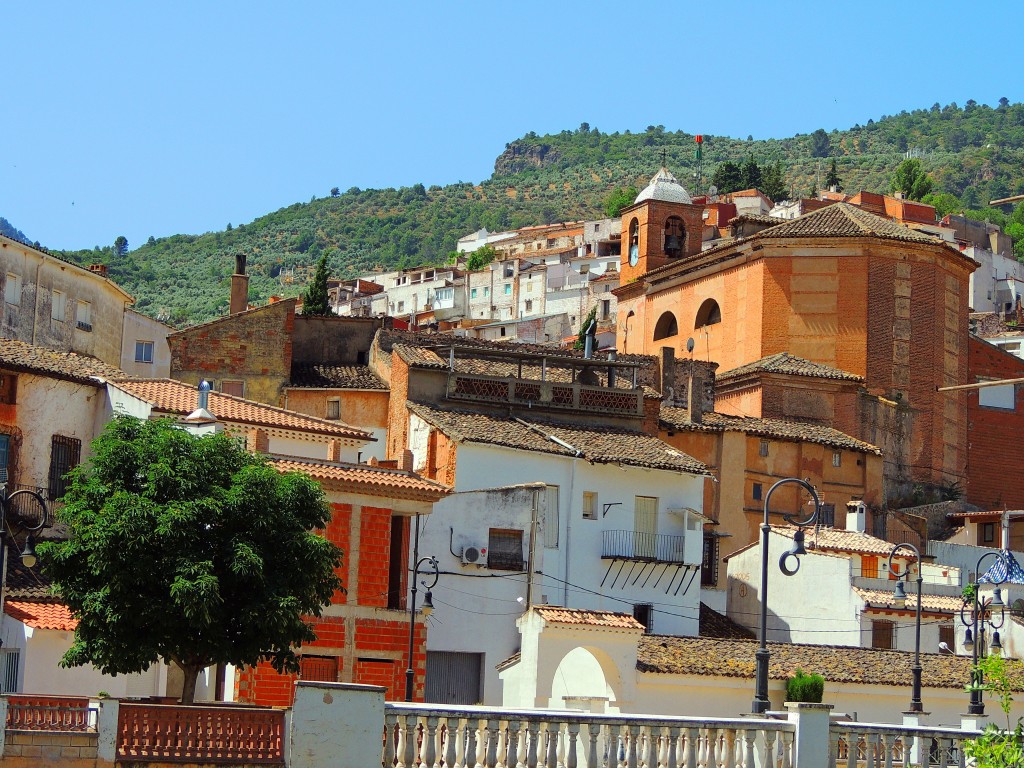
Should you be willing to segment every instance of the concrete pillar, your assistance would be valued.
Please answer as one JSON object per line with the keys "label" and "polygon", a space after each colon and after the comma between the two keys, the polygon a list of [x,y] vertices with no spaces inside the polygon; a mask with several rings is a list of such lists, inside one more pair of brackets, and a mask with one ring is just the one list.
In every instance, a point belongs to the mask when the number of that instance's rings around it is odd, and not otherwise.
{"label": "concrete pillar", "polygon": [[97,725],[98,737],[97,749],[98,765],[113,764],[117,757],[119,710],[119,701],[115,699],[100,699],[99,704],[98,721]]}
{"label": "concrete pillar", "polygon": [[[909,755],[904,758],[906,764],[914,765],[918,764],[922,747],[928,748],[922,742],[921,738],[915,737],[909,749]],[[922,722],[923,716],[931,713],[903,712],[903,725],[910,728],[917,728],[922,727]]]}
{"label": "concrete pillar", "polygon": [[6,730],[5,726],[7,722],[8,712],[8,700],[6,695],[0,695],[0,761],[2,758],[6,741]]}
{"label": "concrete pillar", "polygon": [[290,727],[290,755],[289,768],[321,768],[330,765],[371,766],[380,764],[384,729],[384,687],[346,683],[333,683],[299,680],[296,684]]}
{"label": "concrete pillar", "polygon": [[794,768],[829,768],[829,737],[830,715],[833,705],[801,702],[786,702],[785,706],[789,711],[788,720],[796,725],[793,746],[794,753],[792,763]]}

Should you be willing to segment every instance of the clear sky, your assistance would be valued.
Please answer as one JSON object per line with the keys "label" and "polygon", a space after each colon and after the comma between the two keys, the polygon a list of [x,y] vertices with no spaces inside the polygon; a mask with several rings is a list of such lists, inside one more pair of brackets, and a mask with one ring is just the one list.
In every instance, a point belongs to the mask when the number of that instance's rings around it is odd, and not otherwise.
{"label": "clear sky", "polygon": [[0,123],[0,216],[50,248],[82,248],[109,244],[123,233],[133,249],[148,237],[219,230],[338,187],[384,187],[485,180],[506,143],[532,130],[542,134],[589,124],[606,132],[643,129],[650,124],[697,133],[764,138],[849,127],[880,115],[952,102],[1024,101],[1024,56],[1019,45],[1024,13],[1020,0],[971,4],[946,2],[703,2],[652,0],[610,3],[591,0],[428,2],[47,2],[5,2],[0,77],[5,95]]}

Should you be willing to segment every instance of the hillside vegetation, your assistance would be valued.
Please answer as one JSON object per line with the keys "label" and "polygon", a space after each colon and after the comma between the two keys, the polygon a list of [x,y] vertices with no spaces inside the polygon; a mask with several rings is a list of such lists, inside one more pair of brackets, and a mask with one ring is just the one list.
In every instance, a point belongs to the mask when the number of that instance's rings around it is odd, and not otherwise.
{"label": "hillside vegetation", "polygon": [[781,162],[786,184],[795,196],[806,196],[812,187],[822,188],[833,157],[844,189],[888,192],[890,174],[908,153],[919,158],[934,181],[934,192],[943,194],[940,210],[978,209],[978,216],[1000,216],[984,209],[989,200],[1024,192],[1024,104],[1009,104],[1004,98],[996,108],[970,102],[905,112],[829,133],[820,130],[780,140],[738,139],[705,135],[702,181],[697,183],[694,135],[650,125],[644,133],[603,133],[585,123],[575,130],[542,136],[531,133],[508,144],[496,161],[493,177],[479,185],[415,186],[400,189],[334,190],[326,197],[296,204],[223,231],[148,240],[123,254],[110,247],[60,253],[77,263],[106,262],[111,275],[138,299],[138,309],[182,327],[225,313],[234,252],[248,253],[251,301],[265,301],[269,295],[296,295],[305,287],[320,256],[325,254],[333,275],[345,277],[381,270],[444,262],[459,237],[482,227],[493,231],[543,223],[603,217],[603,201],[612,190],[631,185],[641,189],[665,159],[668,166],[690,191],[704,192],[717,165],[725,161],[740,163],[752,156],[761,166]]}

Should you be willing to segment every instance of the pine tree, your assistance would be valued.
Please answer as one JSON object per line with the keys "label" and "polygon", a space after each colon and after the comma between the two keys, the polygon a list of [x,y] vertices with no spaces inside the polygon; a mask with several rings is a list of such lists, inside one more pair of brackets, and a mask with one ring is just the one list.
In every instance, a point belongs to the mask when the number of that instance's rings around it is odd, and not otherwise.
{"label": "pine tree", "polygon": [[842,192],[843,188],[842,183],[838,175],[837,168],[837,161],[833,157],[830,169],[827,174],[825,182],[826,188],[831,190],[834,186],[837,192]]}
{"label": "pine tree", "polygon": [[332,314],[328,299],[327,283],[329,274],[328,275],[326,255],[323,255],[318,262],[316,272],[313,279],[303,297],[303,305],[302,314],[308,316],[326,316]]}
{"label": "pine tree", "polygon": [[774,202],[779,202],[789,197],[789,194],[781,164],[781,161],[776,161],[774,164],[767,166],[764,170],[761,187],[761,191]]}
{"label": "pine tree", "polygon": [[760,189],[762,182],[762,170],[751,155],[749,155],[742,167],[742,184],[744,189]]}

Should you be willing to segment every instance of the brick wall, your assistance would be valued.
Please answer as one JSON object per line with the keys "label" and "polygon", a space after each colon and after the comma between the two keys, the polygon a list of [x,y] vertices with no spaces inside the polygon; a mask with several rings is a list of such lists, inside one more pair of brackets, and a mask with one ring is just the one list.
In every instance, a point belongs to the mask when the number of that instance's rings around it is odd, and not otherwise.
{"label": "brick wall", "polygon": [[[1024,508],[1024,485],[1020,478],[1020,450],[1015,438],[1024,433],[1024,386],[1017,384],[1015,388],[1015,410],[979,406],[979,390],[969,390],[966,396],[968,443],[966,489],[966,501],[987,510],[1005,507],[1013,509]],[[968,342],[970,366],[969,375],[970,381],[1024,377],[1024,361],[976,337],[971,337]]]}

